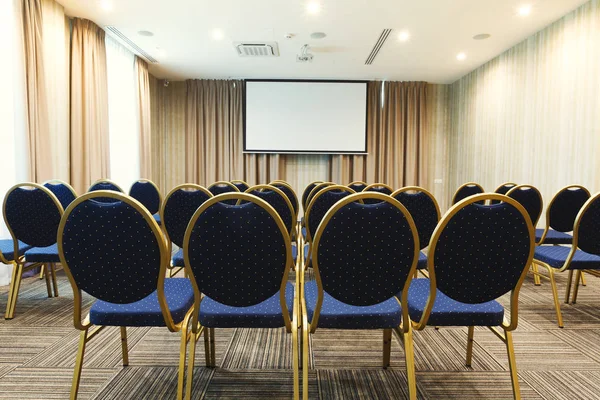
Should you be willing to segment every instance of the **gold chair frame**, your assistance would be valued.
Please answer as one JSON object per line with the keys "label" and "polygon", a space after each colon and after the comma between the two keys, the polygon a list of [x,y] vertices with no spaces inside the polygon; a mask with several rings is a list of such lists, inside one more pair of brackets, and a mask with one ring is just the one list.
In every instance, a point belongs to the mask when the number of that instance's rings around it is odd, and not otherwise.
{"label": "gold chair frame", "polygon": [[92,183],[88,189],[87,192],[90,192],[90,188],[91,190],[93,186],[100,183],[108,183],[113,185],[119,189],[121,193],[122,193],[126,194],[120,186],[120,185],[109,179],[106,179],[102,178],[104,179],[99,179]]}
{"label": "gold chair frame", "polygon": [[162,194],[158,186],[151,180],[143,178],[140,179],[136,180],[130,187],[128,194],[128,196],[131,191],[131,189],[135,183],[150,183],[156,190],[158,194],[159,198],[159,210],[157,211],[159,214],[161,207],[162,209],[163,198]]}
{"label": "gold chair frame", "polygon": [[481,194],[485,192],[484,188],[479,184],[474,182],[467,182],[460,186],[455,192],[452,198],[451,203],[453,205],[457,204],[456,203],[456,197],[460,191],[466,187],[474,186],[479,188],[481,191],[480,195]]}

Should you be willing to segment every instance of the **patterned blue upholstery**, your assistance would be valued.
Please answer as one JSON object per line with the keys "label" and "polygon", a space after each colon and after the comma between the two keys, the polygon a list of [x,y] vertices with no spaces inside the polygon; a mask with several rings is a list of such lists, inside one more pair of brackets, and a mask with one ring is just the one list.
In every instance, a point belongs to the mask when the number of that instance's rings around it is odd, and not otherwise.
{"label": "patterned blue upholstery", "polygon": [[26,262],[40,262],[47,263],[45,262],[54,263],[59,263],[60,261],[57,243],[46,247],[34,247],[30,249],[25,252],[25,258]]}
{"label": "patterned blue upholstery", "polygon": [[[215,184],[217,185],[212,185],[207,189],[215,196],[216,196],[220,194],[229,193],[234,193],[239,191],[235,189],[235,188],[225,184]],[[234,200],[227,200],[223,202],[231,205],[235,205],[236,201]]]}
{"label": "patterned blue upholstery", "polygon": [[[63,255],[74,279],[80,289],[103,301],[121,304],[136,302],[148,296],[157,289],[158,277],[161,270],[161,248],[154,232],[142,213],[125,201],[118,201],[103,203],[89,199],[78,204],[67,217],[63,233]],[[126,199],[126,195],[120,195],[121,199]]]}
{"label": "patterned blue upholstery", "polygon": [[337,300],[353,306],[368,306],[384,302],[401,291],[408,277],[414,260],[416,243],[413,238],[413,233],[407,219],[400,209],[386,200],[373,204],[362,204],[355,202],[346,204],[332,215],[322,233],[318,245],[313,250],[313,266],[315,261],[315,253],[318,261],[318,269],[324,290]]}
{"label": "patterned blue upholstery", "polygon": [[549,226],[553,229],[560,232],[571,232],[573,229],[574,223],[578,213],[583,205],[590,197],[589,193],[585,190],[578,188],[571,190],[569,189],[560,191],[554,198],[550,207],[549,214]]}
{"label": "patterned blue upholstery", "polygon": [[240,192],[244,192],[250,187],[245,182],[237,181],[236,182],[232,182],[233,185],[237,187]]}
{"label": "patterned blue upholstery", "polygon": [[47,182],[42,185],[52,192],[57,198],[65,211],[72,201],[76,199],[76,195],[73,192],[70,187],[62,183],[58,182]]}
{"label": "patterned blue upholstery", "polygon": [[[90,310],[90,320],[93,324],[109,326],[165,326],[164,318],[158,300],[157,290],[149,295],[135,302],[126,304],[116,304],[99,300],[94,303]],[[193,306],[194,300],[194,294],[192,285],[189,279],[177,278],[166,278],[164,282],[164,292],[174,323],[178,323],[183,320],[187,311]]]}
{"label": "patterned blue upholstery", "polygon": [[[483,193],[483,190],[478,186],[473,185],[469,186],[464,186],[458,189],[454,196],[453,203],[454,204],[455,204],[466,198],[474,195]],[[484,202],[479,202],[477,203],[481,204]]]}
{"label": "patterned blue upholstery", "polygon": [[353,183],[355,184],[348,185],[348,187],[358,193],[363,191],[367,186],[366,184],[358,183]]}
{"label": "patterned blue upholstery", "polygon": [[183,239],[189,222],[194,213],[204,202],[210,198],[208,194],[200,190],[185,190],[181,189],[174,192],[166,199],[166,203],[164,207],[163,219],[162,223],[167,232],[171,242],[175,243],[178,247],[183,247]]}
{"label": "patterned blue upholstery", "polygon": [[[447,296],[442,292],[438,290],[433,308],[427,323],[428,325],[445,326],[499,326],[503,321],[504,313],[504,309],[496,300],[477,304],[467,304],[456,301]],[[413,279],[409,289],[407,306],[410,317],[413,321],[419,321],[424,310],[430,291],[430,283],[429,279]]]}
{"label": "patterned blue upholstery", "polygon": [[129,193],[130,196],[142,203],[151,214],[155,214],[159,211],[161,203],[160,193],[159,192],[153,183],[146,181],[135,181],[131,187]]}
{"label": "patterned blue upholstery", "polygon": [[183,249],[180,248],[172,257],[172,265],[175,266],[181,266],[181,267],[185,266],[184,260]]}
{"label": "patterned blue upholstery", "polygon": [[302,205],[304,210],[306,211],[306,209],[308,206],[307,200],[310,193],[317,185],[318,184],[312,183],[308,185],[307,186],[302,195]]}
{"label": "patterned blue upholstery", "polygon": [[507,202],[489,206],[472,203],[460,208],[447,223],[440,234],[434,254],[429,254],[434,260],[437,288],[447,296],[459,302],[472,304],[488,302],[496,299],[514,288],[526,266],[531,248],[526,216],[522,215],[517,208]]}
{"label": "patterned blue upholstery", "polygon": [[[5,260],[10,262],[14,260],[14,243],[12,239],[2,239],[0,242],[0,254]],[[18,252],[21,257],[25,252],[32,247],[24,243],[19,241],[18,244],[19,247]]]}
{"label": "patterned blue upholstery", "polygon": [[[515,184],[511,183],[506,183],[508,184],[504,184],[496,189],[494,193],[499,194],[506,195],[510,190],[511,189],[516,186]],[[493,200],[489,203],[493,204],[497,204],[501,202],[498,200]]]}
{"label": "patterned blue upholstery", "polygon": [[340,200],[352,194],[350,192],[339,190],[329,190],[318,196],[312,205],[308,213],[308,218],[306,221],[306,226],[307,230],[310,234],[311,239],[313,239],[317,229],[323,218],[332,206]]}
{"label": "patterned blue upholstery", "polygon": [[588,205],[586,209],[583,213],[579,221],[578,230],[578,240],[577,244],[578,248],[588,253],[596,255],[600,255],[600,197],[596,196]]}
{"label": "patterned blue upholstery", "polygon": [[292,232],[294,223],[293,218],[292,211],[287,204],[286,199],[276,192],[272,190],[265,190],[261,191],[255,190],[248,193],[260,198],[264,200],[275,209],[278,214],[282,220],[288,231],[290,234]]}
{"label": "patterned blue upholstery", "polygon": [[56,243],[57,232],[61,217],[61,211],[52,198],[53,197],[47,189],[18,187],[8,193],[5,202],[5,207],[4,211],[7,224],[10,226],[16,239],[24,243],[33,247],[45,247]]}
{"label": "patterned blue upholstery", "polygon": [[[122,190],[116,185],[108,181],[98,181],[93,184],[88,190],[88,192],[92,192],[96,191],[107,190],[122,193]],[[109,197],[96,197],[94,201],[109,203],[118,201],[114,199]]]}
{"label": "patterned blue upholstery", "polygon": [[[319,328],[346,329],[385,329],[399,327],[401,320],[401,308],[398,301],[393,297],[377,304],[366,306],[355,306],[346,304],[337,300],[326,292],[324,292],[323,303],[320,312],[318,323]],[[310,281],[305,283],[305,293],[308,318],[309,322],[312,322],[318,296],[318,290],[316,281]]]}
{"label": "patterned blue upholstery", "polygon": [[[255,305],[244,307],[234,307],[222,304],[208,297],[204,297],[200,306],[199,321],[204,327],[219,328],[276,328],[284,326],[284,322],[280,300],[280,291],[261,303]],[[286,303],[291,318],[293,311],[294,287],[289,281],[286,285]]]}
{"label": "patterned blue upholstery", "polygon": [[408,193],[410,192],[402,192],[396,194],[395,198],[405,206],[411,215],[416,226],[419,237],[420,248],[423,249],[429,245],[429,242],[438,222],[438,213],[435,201],[428,195],[424,192]]}
{"label": "patterned blue upholstery", "polygon": [[298,215],[298,208],[299,206],[297,197],[295,193],[291,188],[286,185],[281,184],[277,183],[275,183],[271,185],[279,189],[283,192],[284,192],[290,201],[292,205],[294,210],[294,214]]}
{"label": "patterned blue upholstery", "polygon": [[[572,235],[565,233],[556,231],[552,229],[549,229],[547,234],[542,244],[554,245],[555,244],[572,244]],[[536,229],[535,233],[536,237],[536,243],[540,241],[543,235],[544,229]]]}
{"label": "patterned blue upholstery", "polygon": [[[191,229],[189,240],[183,247],[187,249],[190,266],[198,285],[200,292],[218,302],[229,306],[242,307],[255,305],[268,299],[279,290],[287,265],[287,253],[289,245],[274,218],[259,204],[265,202],[256,198],[257,203],[251,202],[238,205],[229,205],[221,202],[213,203],[200,214],[195,223],[187,229]],[[238,199],[247,200],[249,195],[237,194]]]}
{"label": "patterned blue upholstery", "polygon": [[[368,189],[363,189],[363,191],[376,192],[388,195],[392,195],[392,191],[388,188],[384,186],[376,186]],[[380,200],[374,199],[366,199],[364,200],[365,204],[372,204],[380,202]]]}
{"label": "patterned blue upholstery", "polygon": [[542,201],[540,193],[538,191],[531,188],[519,188],[511,192],[509,196],[519,202],[526,210],[531,219],[534,226],[536,225],[538,221],[542,211]]}
{"label": "patterned blue upholstery", "polygon": [[159,213],[157,213],[153,215],[154,220],[156,221],[158,225],[161,225],[161,218]]}
{"label": "patterned blue upholstery", "polygon": [[[537,246],[535,250],[534,259],[544,262],[555,268],[562,268],[571,250],[571,247],[559,246]],[[581,250],[577,250],[570,264],[568,269],[574,270],[581,269],[600,269],[600,256],[588,253]]]}

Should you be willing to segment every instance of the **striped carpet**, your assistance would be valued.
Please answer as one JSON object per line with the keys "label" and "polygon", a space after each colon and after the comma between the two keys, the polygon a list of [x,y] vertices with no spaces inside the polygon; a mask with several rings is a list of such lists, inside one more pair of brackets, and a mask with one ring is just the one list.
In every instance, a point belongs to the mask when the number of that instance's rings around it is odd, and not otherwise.
{"label": "striped carpet", "polygon": [[[531,278],[526,279],[520,299],[520,322],[514,337],[522,397],[526,399],[600,399],[600,280],[588,276],[588,287],[581,288],[577,305],[562,305],[565,329],[557,328],[549,283],[535,288]],[[72,327],[72,291],[64,275],[59,271],[59,298],[48,299],[44,282],[34,278],[24,279],[14,320],[0,319],[0,399],[68,399],[79,333]],[[121,367],[120,339],[118,329],[109,327],[87,345],[79,399],[175,399],[180,336],[159,328],[128,328],[130,367]],[[282,330],[221,329],[216,331],[216,369],[204,368],[203,344],[198,345],[193,393],[195,399],[290,399],[293,389],[291,338]],[[467,331],[460,328],[444,328],[415,332],[415,359],[419,399],[512,399],[512,394],[505,345],[484,328],[476,328],[472,368],[464,365]],[[391,368],[381,369],[382,332],[378,331],[344,331],[320,329],[310,338],[310,399],[407,399],[407,386],[402,348],[396,340],[393,344]],[[0,286],[0,309],[4,311],[8,288]],[[558,280],[559,292],[564,295],[566,275],[559,275]],[[84,304],[88,308],[92,299],[85,297]]]}

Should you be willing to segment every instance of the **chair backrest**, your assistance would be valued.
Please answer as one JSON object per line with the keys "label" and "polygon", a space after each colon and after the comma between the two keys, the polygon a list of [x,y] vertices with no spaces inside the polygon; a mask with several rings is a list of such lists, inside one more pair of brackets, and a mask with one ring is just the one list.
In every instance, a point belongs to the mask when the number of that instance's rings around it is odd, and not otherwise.
{"label": "chair backrest", "polygon": [[[123,193],[125,193],[120,186],[113,182],[107,179],[100,179],[92,184],[88,190],[88,192],[99,191],[113,191]],[[95,197],[95,201],[106,202],[116,201],[112,197],[108,197],[104,198],[100,197]]]}
{"label": "chair backrest", "polygon": [[[225,305],[240,307],[255,305],[268,299],[281,290],[280,298],[284,319],[289,328],[289,314],[285,301],[285,288],[288,273],[292,264],[290,236],[277,212],[265,201],[247,193],[227,193],[210,198],[195,212],[186,231],[183,248],[185,264],[191,272],[191,277],[197,296],[201,293]],[[242,200],[242,204],[232,206],[223,203],[225,199]]]}
{"label": "chair backrest", "polygon": [[332,185],[321,189],[312,199],[306,210],[305,219],[305,223],[307,234],[307,240],[310,244],[315,236],[316,230],[326,214],[332,206],[340,200],[356,192],[346,186],[340,185]]}
{"label": "chair backrest", "polygon": [[58,199],[62,206],[65,211],[69,204],[78,197],[74,189],[67,183],[63,181],[54,179],[56,180],[50,180],[43,183],[43,186],[52,192]]}
{"label": "chair backrest", "polygon": [[[368,185],[365,189],[364,187],[363,192],[375,192],[387,195],[391,195],[392,194],[394,190],[389,186],[383,183],[375,183]],[[371,204],[377,201],[377,200],[372,198],[368,198],[365,200],[367,204]]]}
{"label": "chair backrest", "polygon": [[[215,196],[219,195],[219,194],[235,192],[241,192],[233,183],[225,181],[218,181],[208,186],[208,190]],[[228,202],[225,204],[230,204],[232,205],[236,203],[232,200],[225,200]]]}
{"label": "chair backrest", "polygon": [[[454,300],[469,304],[478,304],[496,299],[512,290],[518,290],[532,262],[534,247],[534,232],[530,217],[522,205],[514,199],[499,194],[482,194],[472,196],[454,205],[446,214],[436,229],[430,244],[428,256],[428,268],[432,286],[433,298],[435,288]],[[487,200],[500,200],[500,204],[488,205],[481,204]]]}
{"label": "chair backrest", "polygon": [[423,188],[413,186],[411,187],[406,187],[396,190],[391,196],[400,202],[409,212],[415,224],[419,237],[420,248],[423,249],[428,246],[432,235],[439,221],[441,215],[439,206],[433,194]]}
{"label": "chair backrest", "polygon": [[194,184],[183,184],[172,189],[165,198],[160,213],[162,224],[169,239],[179,247],[183,247],[183,241],[186,229],[193,214],[204,202],[213,197],[212,193],[202,186]]}
{"label": "chair backrest", "polygon": [[581,208],[590,197],[590,193],[585,187],[578,185],[570,185],[560,190],[553,198],[548,206],[546,214],[546,224],[553,229],[560,232],[572,232],[575,220]]}
{"label": "chair backrest", "polygon": [[232,180],[231,183],[237,187],[240,192],[245,192],[250,186],[249,184],[242,180]]}
{"label": "chair backrest", "polygon": [[[495,189],[494,193],[505,195],[513,188],[518,185],[516,183],[508,182],[502,184],[497,188]],[[489,203],[491,204],[496,204],[500,201],[494,200]]]}
{"label": "chair backrest", "polygon": [[[407,209],[399,202],[390,196],[371,192],[364,192],[350,195],[339,201],[329,210],[316,232],[312,253],[312,260],[321,299],[323,290],[341,302],[357,306],[366,306],[378,304],[395,296],[406,289],[415,271],[419,250],[418,236],[414,222]],[[360,204],[370,198],[377,200],[371,204]]]}
{"label": "chair backrest", "polygon": [[579,212],[574,225],[573,232],[573,249],[578,248],[588,253],[600,256],[600,193],[598,193],[586,201]]}
{"label": "chair backrest", "polygon": [[530,185],[518,185],[509,190],[506,194],[507,196],[516,200],[524,207],[532,221],[533,226],[536,227],[543,209],[543,200],[541,194],[538,189]]}
{"label": "chair backrest", "polygon": [[295,226],[296,216],[291,202],[283,191],[271,185],[256,185],[247,189],[245,193],[253,195],[265,201],[274,208],[282,220],[289,234],[291,235]]}
{"label": "chair backrest", "polygon": [[482,186],[478,184],[473,182],[469,182],[464,184],[458,188],[454,195],[452,199],[452,205],[456,204],[466,198],[474,195],[481,194],[485,192]]}
{"label": "chair backrest", "polygon": [[303,192],[302,197],[301,196],[303,210],[306,212],[306,207],[308,206],[307,199],[307,198],[310,193],[314,188],[316,186],[320,183],[324,182],[322,181],[315,181],[307,185]]}
{"label": "chair backrest", "polygon": [[141,203],[152,214],[158,213],[160,209],[162,201],[162,197],[158,188],[151,180],[141,179],[133,183],[129,191],[129,195]]}
{"label": "chair backrest", "polygon": [[[96,298],[110,303],[127,304],[138,301],[157,291],[158,300],[167,326],[171,328],[173,323],[164,294],[164,279],[170,255],[159,226],[148,211],[141,203],[129,196],[113,191],[100,191],[88,193],[80,197],[69,206],[61,222],[58,234],[58,245],[61,262],[72,285],[75,297],[75,325],[78,326],[77,315],[81,310],[81,289]],[[97,197],[108,197],[113,200],[109,202],[97,202]]]}
{"label": "chair backrest", "polygon": [[297,217],[299,210],[299,203],[298,198],[295,192],[291,186],[287,182],[279,180],[280,181],[274,181],[269,184],[281,190],[287,196],[291,203],[293,207],[295,216]]}
{"label": "chair backrest", "polygon": [[9,189],[4,199],[3,208],[4,220],[12,236],[15,248],[15,254],[18,254],[18,240],[32,247],[46,247],[55,244],[59,224],[64,210],[58,198],[44,186],[34,183],[20,183]]}
{"label": "chair backrest", "polygon": [[361,192],[368,186],[367,183],[366,183],[362,181],[356,181],[349,183],[347,186],[353,190],[357,193]]}
{"label": "chair backrest", "polygon": [[315,185],[315,186],[311,191],[307,197],[306,199],[306,203],[304,206],[305,214],[307,213],[308,207],[315,195],[323,189],[330,186],[335,185],[335,183],[331,182],[322,182]]}

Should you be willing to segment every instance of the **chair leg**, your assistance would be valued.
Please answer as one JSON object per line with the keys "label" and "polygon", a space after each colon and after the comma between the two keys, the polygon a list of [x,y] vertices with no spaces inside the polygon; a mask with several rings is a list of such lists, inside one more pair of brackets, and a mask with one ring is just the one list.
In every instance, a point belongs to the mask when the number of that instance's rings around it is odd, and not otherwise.
{"label": "chair leg", "polygon": [[582,270],[577,270],[576,273],[575,283],[573,291],[572,300],[572,304],[576,304],[578,292],[580,284],[581,276],[583,275],[581,271]]}
{"label": "chair leg", "polygon": [[401,329],[397,329],[397,331],[401,337],[404,347],[406,370],[407,374],[409,397],[410,400],[416,400],[417,398],[416,376],[415,372],[414,355],[414,351],[412,329],[409,329],[408,332],[404,332],[403,333]]}
{"label": "chair leg", "polygon": [[505,342],[507,350],[508,357],[512,384],[513,394],[515,400],[520,400],[521,398],[518,377],[517,368],[512,337],[512,333],[509,331],[505,331],[505,335],[506,339]]}
{"label": "chair leg", "polygon": [[12,319],[14,316],[17,301],[21,282],[23,270],[23,264],[19,263],[15,263],[13,266],[12,276],[10,284],[6,310],[5,315],[5,319]]}
{"label": "chair leg", "polygon": [[121,341],[122,353],[123,365],[124,367],[129,365],[128,354],[127,333],[126,327],[122,326],[120,327]]}
{"label": "chair leg", "polygon": [[538,274],[538,266],[534,263],[533,262],[531,266],[533,273],[534,271],[534,285],[536,286],[540,286],[541,284],[541,280]]}
{"label": "chair leg", "polygon": [[205,355],[205,363],[206,367],[210,367],[211,362],[210,349],[210,342],[209,344],[210,336],[210,332],[209,328],[205,328],[204,331],[204,335]]}
{"label": "chair leg", "polygon": [[566,288],[565,297],[565,301],[564,299],[565,304],[568,304],[571,291],[571,289],[573,278],[573,270],[570,270],[568,274],[567,286]]}
{"label": "chair leg", "polygon": [[39,279],[40,280],[44,279],[45,273],[45,264],[42,264],[40,268]]}
{"label": "chair leg", "polygon": [[57,280],[56,275],[56,265],[53,263],[50,264],[51,271],[52,283],[53,285],[54,297],[58,297],[59,296]]}
{"label": "chair leg", "polygon": [[308,400],[308,372],[309,367],[308,363],[309,357],[309,343],[308,334],[309,327],[306,318],[303,318],[302,329],[302,366],[302,392],[303,400]]}
{"label": "chair leg", "polygon": [[88,331],[87,329],[80,333],[79,347],[78,350],[72,383],[70,395],[70,400],[76,400],[79,388],[84,357]]}
{"label": "chair leg", "polygon": [[211,352],[211,367],[216,367],[216,360],[215,341],[215,333],[214,328],[210,328],[210,337],[209,337]]}
{"label": "chair leg", "polygon": [[300,361],[299,357],[298,336],[298,330],[297,321],[292,322],[292,342],[293,360],[292,358],[293,366],[293,376],[294,382],[293,380],[294,394],[294,400],[299,400],[299,367]]}
{"label": "chair leg", "polygon": [[554,273],[552,267],[548,267],[548,271],[552,289],[554,301],[558,324],[559,327],[562,328],[564,327],[560,307],[560,303],[558,297],[558,293],[555,280]]}
{"label": "chair leg", "polygon": [[582,286],[587,286],[584,273],[582,271],[581,273],[581,282]]}
{"label": "chair leg", "polygon": [[390,364],[391,346],[392,329],[384,329],[383,332],[383,367],[384,369],[388,368]]}
{"label": "chair leg", "polygon": [[187,380],[185,390],[185,400],[190,400],[191,399],[193,380],[195,361],[196,338],[194,336],[190,343],[189,349],[188,366]]}
{"label": "chair leg", "polygon": [[469,326],[468,329],[467,353],[466,356],[466,366],[471,367],[472,361],[472,356],[474,337],[474,326]]}
{"label": "chair leg", "polygon": [[182,400],[184,393],[185,367],[188,340],[196,341],[196,336],[193,332],[189,332],[189,321],[191,314],[188,313],[184,319],[181,329],[180,354],[178,376],[178,380],[177,399]]}
{"label": "chair leg", "polygon": [[49,264],[44,264],[44,272],[47,289],[48,296],[49,298],[53,297],[53,292],[52,294],[50,271]]}

